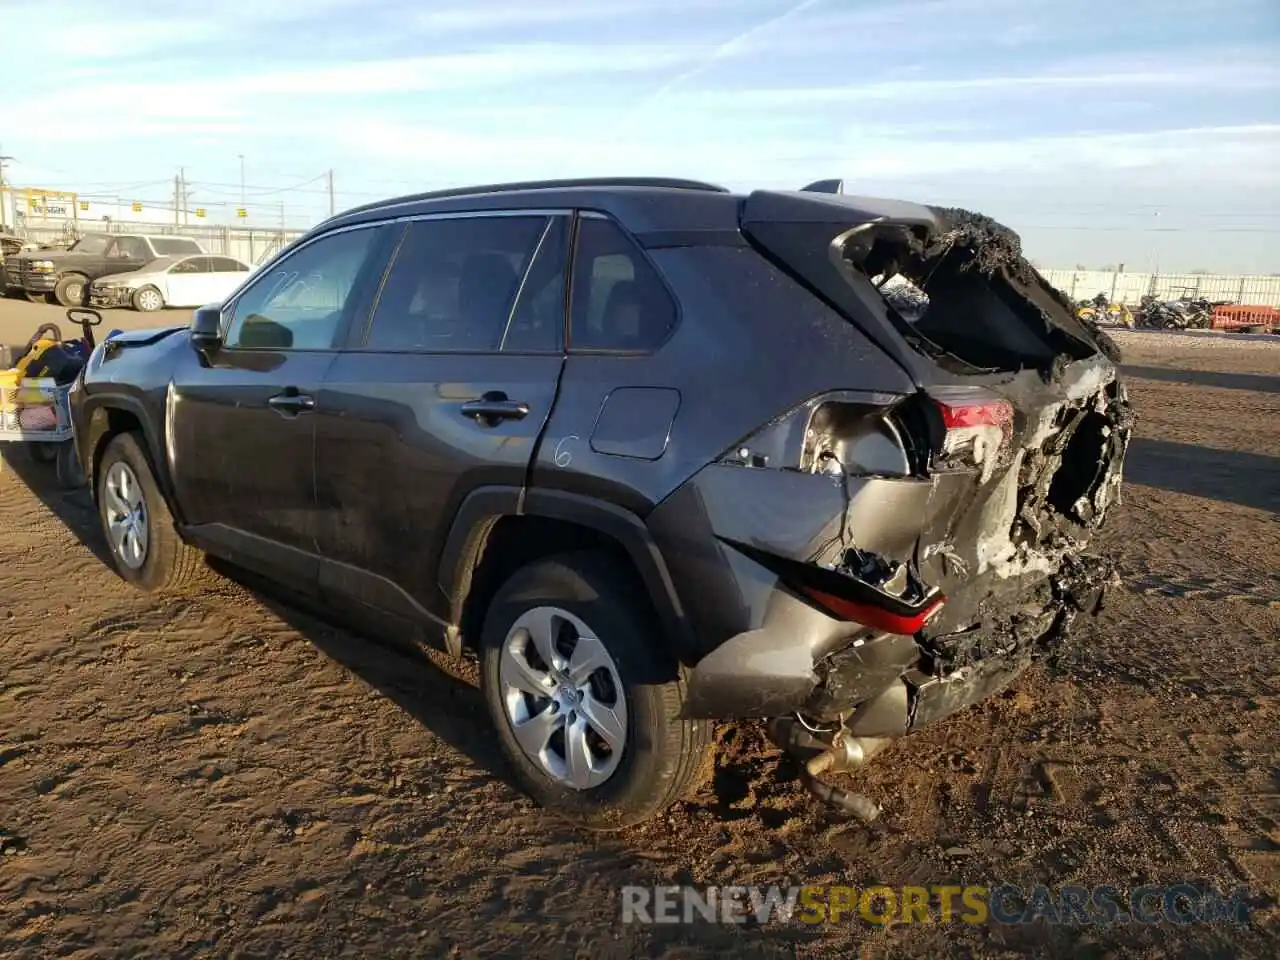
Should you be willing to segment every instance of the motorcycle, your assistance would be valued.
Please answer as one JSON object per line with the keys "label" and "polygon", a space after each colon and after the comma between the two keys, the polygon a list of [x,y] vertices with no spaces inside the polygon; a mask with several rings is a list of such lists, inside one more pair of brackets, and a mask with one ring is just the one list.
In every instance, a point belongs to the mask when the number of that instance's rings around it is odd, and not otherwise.
{"label": "motorcycle", "polygon": [[1135,324],[1134,314],[1122,303],[1111,303],[1105,294],[1100,293],[1090,300],[1082,300],[1077,303],[1077,317],[1088,322],[1133,328]]}

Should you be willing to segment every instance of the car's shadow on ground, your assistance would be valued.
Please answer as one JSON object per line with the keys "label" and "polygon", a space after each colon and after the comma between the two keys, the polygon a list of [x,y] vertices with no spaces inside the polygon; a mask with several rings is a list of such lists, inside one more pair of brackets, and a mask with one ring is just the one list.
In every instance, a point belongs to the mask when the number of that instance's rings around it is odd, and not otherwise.
{"label": "car's shadow on ground", "polygon": [[[247,589],[259,603],[333,660],[355,674],[451,746],[472,758],[479,765],[515,787],[497,746],[483,732],[490,724],[479,689],[465,678],[466,670],[448,672],[453,662],[441,655],[438,663],[417,645],[368,638],[336,622],[328,611],[261,576],[221,560],[209,558],[209,569]],[[36,461],[25,451],[11,448],[4,451],[4,469],[10,469],[28,488],[98,560],[110,568],[110,555],[88,489],[66,490],[58,486],[52,465]]]}
{"label": "car's shadow on ground", "polygon": [[1280,514],[1280,458],[1260,453],[1214,449],[1200,445],[1140,437],[1132,439],[1125,465],[1125,483],[1139,484]]}
{"label": "car's shadow on ground", "polygon": [[54,463],[37,461],[33,455],[30,445],[19,443],[4,443],[0,455],[3,459],[3,470],[12,472],[67,528],[85,548],[89,550],[102,562],[109,565],[110,558],[106,542],[102,535],[96,511],[87,488],[66,490],[57,483]]}

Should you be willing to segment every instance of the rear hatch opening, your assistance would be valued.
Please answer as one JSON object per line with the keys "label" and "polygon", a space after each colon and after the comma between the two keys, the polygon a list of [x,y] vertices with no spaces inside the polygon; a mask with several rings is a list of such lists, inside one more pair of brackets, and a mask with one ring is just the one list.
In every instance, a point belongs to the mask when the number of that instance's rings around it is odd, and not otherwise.
{"label": "rear hatch opening", "polygon": [[[860,198],[759,192],[748,197],[742,211],[743,233],[763,253],[874,339],[912,376],[920,391],[893,411],[894,426],[905,442],[913,476],[932,478],[935,491],[926,517],[902,519],[920,525],[910,566],[927,589],[939,589],[947,600],[916,633],[924,647],[952,666],[965,660],[956,650],[986,648],[976,635],[999,620],[1000,647],[1018,635],[1052,633],[1082,582],[1092,586],[1111,576],[1081,554],[1118,495],[1132,414],[1114,366],[1119,353],[1104,332],[1077,316],[1070,301],[1045,281],[1023,256],[1018,235],[988,218],[966,211]],[[858,579],[878,579],[864,566]],[[856,528],[845,546],[858,546]]]}

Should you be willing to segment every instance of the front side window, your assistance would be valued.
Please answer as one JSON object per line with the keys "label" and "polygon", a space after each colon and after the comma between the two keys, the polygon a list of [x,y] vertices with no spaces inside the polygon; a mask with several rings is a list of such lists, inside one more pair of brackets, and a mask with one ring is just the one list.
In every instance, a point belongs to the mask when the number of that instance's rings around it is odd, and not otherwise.
{"label": "front side window", "polygon": [[377,303],[364,346],[369,350],[419,352],[490,352],[499,350],[515,318],[521,322],[520,335],[526,342],[540,333],[552,337],[552,350],[558,337],[554,315],[548,327],[537,326],[548,312],[521,312],[521,305],[555,287],[556,269],[552,264],[547,275],[530,269],[535,259],[563,254],[544,242],[555,219],[542,216],[451,218],[409,222]]}
{"label": "front side window", "polygon": [[69,249],[75,252],[93,255],[102,255],[107,249],[111,241],[109,237],[102,235],[87,235],[76,242]]}
{"label": "front side window", "polygon": [[676,323],[677,311],[672,297],[652,266],[639,249],[612,220],[585,218],[580,221],[575,254],[570,343],[571,349],[622,352],[652,351],[665,340]]}
{"label": "front side window", "polygon": [[378,229],[364,228],[330,235],[310,243],[278,262],[254,282],[234,303],[226,340],[228,346],[252,349],[332,349],[346,309],[353,305],[352,298],[361,269],[373,251]]}

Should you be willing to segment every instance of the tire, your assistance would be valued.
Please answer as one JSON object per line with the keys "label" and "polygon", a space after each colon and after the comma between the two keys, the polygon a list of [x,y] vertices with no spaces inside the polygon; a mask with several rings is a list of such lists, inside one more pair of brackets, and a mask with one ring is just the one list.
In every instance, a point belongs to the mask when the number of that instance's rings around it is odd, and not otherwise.
{"label": "tire", "polygon": [[[621,829],[653,817],[696,787],[705,773],[714,730],[712,721],[682,719],[686,679],[679,664],[662,646],[653,615],[644,602],[634,574],[607,554],[588,550],[541,559],[522,567],[500,588],[489,606],[481,636],[482,688],[504,754],[522,787],[545,808],[582,827],[601,831]],[[517,628],[521,621],[544,622],[544,617],[562,628],[561,638],[571,652],[582,644],[580,625],[596,638],[608,661],[579,686],[576,713],[573,705],[573,684],[544,686],[548,696],[535,698],[516,689],[508,680],[518,674],[511,650],[538,646]],[[600,716],[600,706],[613,704],[612,717],[621,717],[620,752],[604,757],[599,769],[573,787],[568,782],[567,727],[546,739],[542,754],[561,766],[560,776],[520,746],[513,712],[530,717],[575,719],[572,728],[588,732],[574,742],[603,744],[602,728],[588,722],[588,709]],[[536,674],[550,676],[544,662],[527,656],[523,661]],[[560,665],[573,669],[562,648]]]}
{"label": "tire", "polygon": [[146,286],[134,292],[131,299],[131,303],[134,309],[140,312],[155,312],[165,308],[165,303],[159,290],[153,286]]}
{"label": "tire", "polygon": [[[95,477],[99,520],[115,570],[122,579],[140,589],[149,592],[180,587],[199,579],[204,569],[202,553],[183,542],[177,533],[172,516],[159,489],[148,457],[136,433],[119,433],[107,443]],[[128,549],[117,534],[118,527],[113,521],[126,505],[134,507],[132,529],[144,531],[144,538],[133,537],[133,549]],[[130,483],[121,495],[119,482],[123,474]],[[136,492],[130,485],[137,482]]]}
{"label": "tire", "polygon": [[84,276],[77,274],[68,274],[57,281],[53,295],[54,300],[59,304],[65,307],[83,306],[89,281]]}
{"label": "tire", "polygon": [[83,488],[86,484],[85,474],[81,465],[74,441],[67,440],[57,444],[55,456],[56,479],[60,487],[65,490],[71,490]]}

